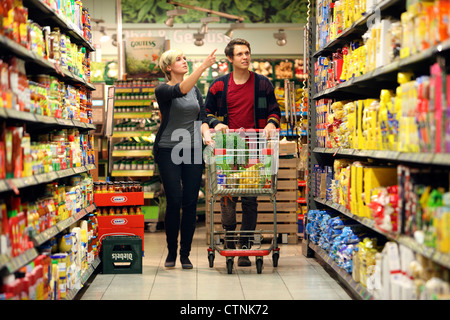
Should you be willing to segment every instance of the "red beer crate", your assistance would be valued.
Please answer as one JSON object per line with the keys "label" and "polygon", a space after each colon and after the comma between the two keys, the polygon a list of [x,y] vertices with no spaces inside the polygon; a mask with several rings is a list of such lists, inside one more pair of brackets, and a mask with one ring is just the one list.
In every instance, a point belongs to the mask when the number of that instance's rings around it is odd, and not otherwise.
{"label": "red beer crate", "polygon": [[[123,235],[135,235],[141,237],[142,241],[142,251],[144,251],[144,231],[145,223],[143,214],[137,215],[111,215],[105,216],[99,215],[97,216],[98,224],[98,229],[100,244],[106,236]],[[125,192],[121,193],[94,193],[94,202],[97,207],[125,207],[140,206],[144,205],[144,192]]]}
{"label": "red beer crate", "polygon": [[144,205],[144,192],[126,192],[122,193],[94,193],[94,201],[97,207],[124,206],[139,206]]}

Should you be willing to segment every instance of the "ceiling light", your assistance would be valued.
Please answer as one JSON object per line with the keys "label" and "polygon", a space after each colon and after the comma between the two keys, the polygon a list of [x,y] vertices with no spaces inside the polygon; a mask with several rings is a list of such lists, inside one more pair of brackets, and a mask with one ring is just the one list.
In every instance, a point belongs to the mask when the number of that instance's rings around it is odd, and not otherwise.
{"label": "ceiling light", "polygon": [[207,24],[205,23],[203,23],[201,27],[199,32],[203,34],[206,34],[208,31]]}
{"label": "ceiling light", "polygon": [[185,9],[181,9],[175,8],[177,9],[167,11],[166,13],[168,17],[166,21],[165,22],[166,25],[170,27],[173,27],[174,22],[174,18],[175,16],[179,16],[187,13],[187,10]]}
{"label": "ceiling light", "polygon": [[169,27],[173,27],[174,21],[174,17],[172,16],[168,18],[167,19],[165,22],[165,24]]}
{"label": "ceiling light", "polygon": [[200,33],[206,34],[208,29],[207,24],[213,22],[220,22],[220,18],[218,17],[217,17],[207,16],[209,17],[201,18],[200,22],[201,20],[202,25],[200,29]]}
{"label": "ceiling light", "polygon": [[234,29],[233,29],[230,27],[226,32],[224,35],[230,38],[232,38]]}
{"label": "ceiling light", "polygon": [[286,37],[286,33],[284,33],[284,29],[279,29],[279,32],[273,34],[274,38],[278,40],[276,42],[278,46],[282,46],[286,45],[287,42]]}
{"label": "ceiling light", "polygon": [[205,34],[203,33],[196,33],[193,35],[195,40],[194,43],[197,46],[202,46],[204,44],[204,40]]}
{"label": "ceiling light", "polygon": [[106,42],[110,40],[111,38],[110,36],[106,34],[105,27],[103,26],[101,26],[99,32],[100,30],[101,35],[102,35],[100,39],[100,42]]}
{"label": "ceiling light", "polygon": [[232,37],[234,30],[239,29],[245,28],[245,24],[241,22],[237,21],[236,22],[236,23],[231,24],[229,29],[225,32],[225,36],[232,38]]}

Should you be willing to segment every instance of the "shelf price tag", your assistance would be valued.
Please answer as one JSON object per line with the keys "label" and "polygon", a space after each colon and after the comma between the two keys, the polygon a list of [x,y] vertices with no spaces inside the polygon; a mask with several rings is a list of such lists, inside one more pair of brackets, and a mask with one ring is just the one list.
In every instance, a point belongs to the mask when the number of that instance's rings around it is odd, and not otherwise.
{"label": "shelf price tag", "polygon": [[0,192],[4,192],[10,190],[10,189],[6,181],[4,180],[0,180]]}
{"label": "shelf price tag", "polygon": [[433,159],[433,163],[436,164],[449,165],[450,167],[450,154],[438,153],[439,154],[435,154]]}

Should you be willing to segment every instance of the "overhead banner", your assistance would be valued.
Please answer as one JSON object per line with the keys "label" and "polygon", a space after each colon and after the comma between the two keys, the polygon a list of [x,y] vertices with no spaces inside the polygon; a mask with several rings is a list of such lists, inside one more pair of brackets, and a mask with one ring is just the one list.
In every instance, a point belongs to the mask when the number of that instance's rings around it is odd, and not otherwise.
{"label": "overhead banner", "polygon": [[127,75],[127,79],[134,78],[163,78],[164,76],[158,65],[160,56],[165,50],[165,37],[133,37],[126,39],[125,54],[126,62],[125,67],[125,71]]}

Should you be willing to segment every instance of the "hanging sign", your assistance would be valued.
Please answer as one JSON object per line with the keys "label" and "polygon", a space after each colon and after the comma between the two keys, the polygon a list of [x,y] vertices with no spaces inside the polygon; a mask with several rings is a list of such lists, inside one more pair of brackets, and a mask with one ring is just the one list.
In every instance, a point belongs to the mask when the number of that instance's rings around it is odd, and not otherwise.
{"label": "hanging sign", "polygon": [[158,65],[160,56],[165,50],[165,37],[132,37],[126,39],[125,54],[126,63],[125,64],[125,71],[127,75],[127,79],[134,78],[151,78],[164,77],[164,76]]}

